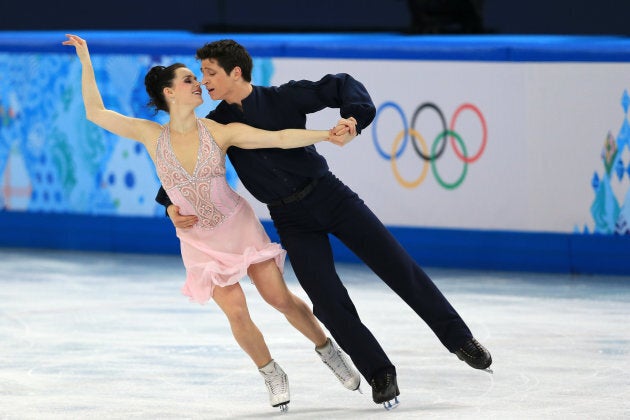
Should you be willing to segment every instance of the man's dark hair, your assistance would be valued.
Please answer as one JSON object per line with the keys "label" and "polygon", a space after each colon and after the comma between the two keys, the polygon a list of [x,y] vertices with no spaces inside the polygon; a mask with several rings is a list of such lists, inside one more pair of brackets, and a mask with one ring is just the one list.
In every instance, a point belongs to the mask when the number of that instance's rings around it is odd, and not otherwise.
{"label": "man's dark hair", "polygon": [[251,83],[253,63],[252,58],[244,47],[235,41],[230,39],[224,39],[205,44],[205,45],[197,50],[196,55],[197,60],[212,59],[216,60],[220,67],[224,69],[228,75],[236,66],[240,67],[243,79]]}

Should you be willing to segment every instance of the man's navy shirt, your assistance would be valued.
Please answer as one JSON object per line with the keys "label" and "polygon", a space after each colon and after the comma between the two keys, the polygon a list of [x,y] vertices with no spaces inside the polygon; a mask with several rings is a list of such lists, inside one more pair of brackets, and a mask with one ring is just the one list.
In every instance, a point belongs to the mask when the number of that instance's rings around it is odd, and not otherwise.
{"label": "man's navy shirt", "polygon": [[[347,74],[327,75],[318,81],[292,81],[277,87],[253,86],[253,92],[242,101],[242,107],[223,101],[206,117],[223,124],[241,122],[254,127],[272,131],[290,128],[305,128],[307,114],[319,111],[325,108],[340,108],[340,115],[345,118],[354,117],[357,121],[358,132],[370,124],[375,115],[375,107],[368,93],[363,85]],[[301,189],[313,179],[321,177],[328,172],[327,162],[316,150],[314,146],[291,149],[270,148],[264,149],[243,149],[233,146],[227,149],[227,154],[242,183],[253,196],[261,202],[266,203],[288,196]],[[160,203],[165,204],[160,197],[162,189],[157,199]],[[337,122],[332,120],[331,126]]]}

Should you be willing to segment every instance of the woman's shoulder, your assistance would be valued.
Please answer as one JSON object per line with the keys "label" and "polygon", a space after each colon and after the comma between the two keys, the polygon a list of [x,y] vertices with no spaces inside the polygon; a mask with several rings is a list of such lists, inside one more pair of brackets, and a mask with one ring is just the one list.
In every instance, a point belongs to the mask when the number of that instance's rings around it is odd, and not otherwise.
{"label": "woman's shoulder", "polygon": [[223,150],[223,141],[224,137],[225,125],[217,122],[211,119],[205,118],[197,118],[200,123],[206,130],[209,135],[218,146]]}
{"label": "woman's shoulder", "polygon": [[198,118],[198,121],[205,127],[209,130],[212,131],[216,129],[219,129],[225,125],[220,123],[212,119],[206,118]]}

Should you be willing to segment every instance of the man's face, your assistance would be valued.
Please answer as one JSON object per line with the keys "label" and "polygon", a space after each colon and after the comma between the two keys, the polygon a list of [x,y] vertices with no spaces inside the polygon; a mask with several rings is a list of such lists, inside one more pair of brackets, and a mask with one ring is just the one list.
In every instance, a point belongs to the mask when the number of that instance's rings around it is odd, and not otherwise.
{"label": "man's face", "polygon": [[215,59],[203,59],[201,62],[201,69],[203,77],[201,83],[207,90],[210,96],[214,100],[225,100],[230,102],[230,95],[233,91],[234,83],[234,79],[228,75]]}

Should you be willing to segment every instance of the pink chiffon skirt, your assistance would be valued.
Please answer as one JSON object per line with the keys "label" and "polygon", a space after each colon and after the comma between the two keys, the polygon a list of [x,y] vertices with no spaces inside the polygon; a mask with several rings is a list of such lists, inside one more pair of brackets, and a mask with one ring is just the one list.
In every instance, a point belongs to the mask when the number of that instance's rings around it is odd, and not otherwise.
{"label": "pink chiffon skirt", "polygon": [[239,204],[230,216],[220,224],[209,230],[200,228],[196,225],[188,229],[176,229],[181,246],[181,253],[186,272],[186,280],[181,292],[193,301],[203,304],[208,302],[212,297],[215,286],[224,287],[238,282],[247,275],[247,270],[250,265],[273,259],[282,273],[286,254],[279,244],[270,242],[269,238],[249,204],[245,199],[241,199]]}

